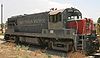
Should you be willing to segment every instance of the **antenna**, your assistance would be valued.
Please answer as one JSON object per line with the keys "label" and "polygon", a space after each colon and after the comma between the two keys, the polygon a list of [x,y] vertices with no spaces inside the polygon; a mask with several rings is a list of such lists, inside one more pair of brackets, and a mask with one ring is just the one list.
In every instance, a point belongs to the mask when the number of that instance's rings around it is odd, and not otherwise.
{"label": "antenna", "polygon": [[1,4],[1,30],[3,34],[3,4]]}

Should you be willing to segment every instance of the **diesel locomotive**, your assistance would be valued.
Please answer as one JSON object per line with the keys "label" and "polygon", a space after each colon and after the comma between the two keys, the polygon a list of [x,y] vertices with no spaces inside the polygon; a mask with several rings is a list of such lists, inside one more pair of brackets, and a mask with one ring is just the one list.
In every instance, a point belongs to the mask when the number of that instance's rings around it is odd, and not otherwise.
{"label": "diesel locomotive", "polygon": [[98,39],[97,41],[96,35],[94,29],[93,20],[89,18],[82,19],[82,14],[78,9],[74,8],[67,8],[65,9],[61,9],[59,10],[55,9],[51,9],[50,11],[39,13],[32,14],[26,15],[28,14],[24,15],[14,16],[10,18],[8,18],[7,25],[7,30],[6,30],[4,39],[7,41],[9,40],[13,40],[17,43],[24,42],[28,43],[42,45],[40,46],[46,47],[51,49],[62,50],[67,52],[70,51],[76,51],[80,50],[86,53],[88,53],[95,52],[98,48],[97,43],[98,45]]}

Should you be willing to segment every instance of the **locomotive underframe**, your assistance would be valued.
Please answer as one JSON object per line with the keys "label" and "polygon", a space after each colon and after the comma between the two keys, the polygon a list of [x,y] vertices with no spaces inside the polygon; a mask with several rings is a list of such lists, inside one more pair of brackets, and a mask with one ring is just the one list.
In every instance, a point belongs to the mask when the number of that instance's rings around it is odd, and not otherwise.
{"label": "locomotive underframe", "polygon": [[[46,29],[45,30],[44,29],[42,33],[29,33],[15,32],[10,33],[12,32],[6,32],[5,37],[6,40],[13,40],[17,42],[20,42],[18,41],[23,42],[24,42],[28,43],[41,45],[45,47],[47,47],[51,49],[53,49],[65,51],[71,51],[72,50],[73,42],[74,37],[75,39],[75,34],[74,36],[75,32],[74,29],[69,29],[63,30],[63,32],[59,34],[61,35],[56,34],[55,31],[57,32],[57,30],[51,30],[51,31]],[[53,32],[55,33],[52,33]]]}

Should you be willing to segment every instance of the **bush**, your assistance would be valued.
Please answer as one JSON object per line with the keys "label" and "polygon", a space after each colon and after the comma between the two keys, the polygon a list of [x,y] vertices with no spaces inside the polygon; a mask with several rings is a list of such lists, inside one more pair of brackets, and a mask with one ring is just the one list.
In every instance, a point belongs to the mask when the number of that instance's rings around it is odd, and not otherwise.
{"label": "bush", "polygon": [[100,16],[97,21],[97,23],[100,23]]}

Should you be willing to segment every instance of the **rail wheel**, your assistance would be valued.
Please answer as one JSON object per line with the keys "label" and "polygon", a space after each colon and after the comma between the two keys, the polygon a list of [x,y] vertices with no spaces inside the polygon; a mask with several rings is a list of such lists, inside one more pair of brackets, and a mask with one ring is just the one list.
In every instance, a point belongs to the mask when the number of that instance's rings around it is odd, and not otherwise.
{"label": "rail wheel", "polygon": [[48,48],[51,49],[52,49],[53,45],[53,41],[50,41],[48,44]]}
{"label": "rail wheel", "polygon": [[19,44],[20,40],[19,42],[19,37],[17,36],[16,35],[14,39],[16,44]]}
{"label": "rail wheel", "polygon": [[4,38],[6,41],[9,40],[9,35],[5,35]]}
{"label": "rail wheel", "polygon": [[43,46],[41,45],[43,45],[43,40],[42,42],[41,38],[38,39],[39,45]]}
{"label": "rail wheel", "polygon": [[72,41],[71,41],[67,44],[69,44],[68,52],[72,52],[70,51],[74,52],[74,45]]}

